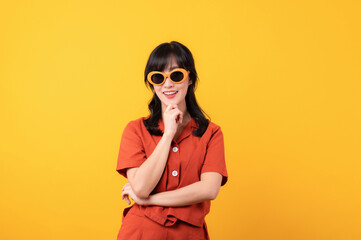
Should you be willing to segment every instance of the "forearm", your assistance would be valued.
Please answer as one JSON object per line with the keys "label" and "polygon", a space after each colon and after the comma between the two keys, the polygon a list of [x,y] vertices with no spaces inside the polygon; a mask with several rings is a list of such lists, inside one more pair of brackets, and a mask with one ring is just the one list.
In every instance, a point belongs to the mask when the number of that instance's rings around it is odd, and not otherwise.
{"label": "forearm", "polygon": [[128,179],[134,191],[138,196],[143,198],[147,198],[151,192],[155,187],[158,183],[164,171],[165,166],[167,162],[170,147],[172,139],[172,135],[164,134],[151,155],[148,158],[134,173],[132,176],[128,176]]}
{"label": "forearm", "polygon": [[146,205],[170,206],[184,206],[193,204],[198,203],[209,200],[214,200],[218,193],[218,191],[206,181],[199,181],[184,187],[175,190],[162,192],[154,194],[155,195],[150,195],[147,201]]}

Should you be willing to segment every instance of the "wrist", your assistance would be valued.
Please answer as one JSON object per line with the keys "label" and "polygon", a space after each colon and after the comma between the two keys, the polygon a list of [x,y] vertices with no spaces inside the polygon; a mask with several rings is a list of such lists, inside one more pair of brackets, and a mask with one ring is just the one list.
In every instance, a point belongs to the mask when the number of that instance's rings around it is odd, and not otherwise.
{"label": "wrist", "polygon": [[154,205],[153,200],[153,195],[149,195],[147,199],[144,200],[143,205]]}
{"label": "wrist", "polygon": [[163,136],[164,138],[172,140],[175,134],[173,134],[169,132],[164,132]]}

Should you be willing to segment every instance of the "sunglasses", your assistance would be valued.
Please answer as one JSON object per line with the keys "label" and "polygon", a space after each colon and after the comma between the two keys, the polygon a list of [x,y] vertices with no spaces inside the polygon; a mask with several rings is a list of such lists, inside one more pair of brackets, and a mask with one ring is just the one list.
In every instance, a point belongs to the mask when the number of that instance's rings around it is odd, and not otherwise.
{"label": "sunglasses", "polygon": [[149,73],[148,72],[147,79],[151,84],[156,85],[162,85],[168,77],[172,82],[176,83],[180,83],[186,80],[190,72],[182,68],[178,68],[173,70],[167,74],[163,73],[159,71],[153,71]]}

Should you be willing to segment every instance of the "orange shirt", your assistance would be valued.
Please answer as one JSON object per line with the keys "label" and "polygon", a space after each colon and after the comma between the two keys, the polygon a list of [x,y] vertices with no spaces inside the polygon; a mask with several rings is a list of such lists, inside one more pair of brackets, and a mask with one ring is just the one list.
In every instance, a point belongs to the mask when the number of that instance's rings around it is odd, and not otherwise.
{"label": "orange shirt", "polygon": [[[210,121],[207,129],[201,137],[193,136],[192,132],[197,126],[195,120],[192,118],[185,127],[177,140],[173,139],[171,145],[167,163],[163,174],[155,189],[150,194],[177,189],[199,181],[201,173],[208,172],[219,172],[223,177],[222,182],[222,186],[226,183],[228,178],[225,159],[223,133],[218,125]],[[139,118],[128,123],[123,132],[120,144],[116,170],[126,178],[126,169],[134,167],[139,167],[151,154],[160,140],[162,136],[151,135],[146,128],[142,120],[150,116]],[[142,206],[135,203],[130,207],[124,210],[125,214],[129,210],[143,214],[162,225],[169,226],[174,224],[177,219],[184,221],[196,226],[203,227],[204,219],[210,210],[210,201],[205,201],[200,203],[179,207],[147,206]],[[158,128],[164,133],[164,123],[160,118]]]}

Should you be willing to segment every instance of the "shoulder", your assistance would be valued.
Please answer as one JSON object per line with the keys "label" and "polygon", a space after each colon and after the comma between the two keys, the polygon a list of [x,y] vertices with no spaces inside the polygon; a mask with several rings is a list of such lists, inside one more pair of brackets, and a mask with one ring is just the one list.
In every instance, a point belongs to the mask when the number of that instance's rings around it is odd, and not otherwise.
{"label": "shoulder", "polygon": [[221,127],[220,125],[216,123],[209,120],[208,119],[209,124],[207,130],[205,131],[212,135],[213,134],[216,132],[222,132]]}
{"label": "shoulder", "polygon": [[127,134],[127,133],[132,132],[137,134],[138,135],[144,135],[144,134],[146,130],[143,120],[147,118],[148,117],[139,117],[139,118],[132,120],[129,121],[126,125],[123,132]]}
{"label": "shoulder", "polygon": [[211,139],[216,138],[219,136],[223,136],[222,130],[220,125],[216,123],[209,120],[208,121],[208,126],[202,137],[202,140],[208,143]]}
{"label": "shoulder", "polygon": [[127,123],[126,127],[138,128],[142,127],[143,124],[144,126],[143,121],[146,117],[141,117],[133,120],[131,120]]}

